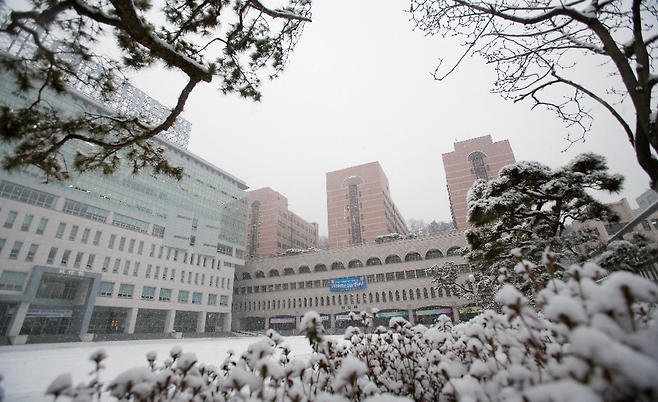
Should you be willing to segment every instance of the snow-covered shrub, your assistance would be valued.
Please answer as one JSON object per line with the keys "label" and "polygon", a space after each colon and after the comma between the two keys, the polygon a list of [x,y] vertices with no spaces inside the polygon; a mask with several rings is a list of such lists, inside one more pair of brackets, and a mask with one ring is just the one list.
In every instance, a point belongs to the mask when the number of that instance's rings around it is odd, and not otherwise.
{"label": "snow-covered shrub", "polygon": [[[495,296],[501,312],[488,309],[468,322],[453,324],[445,314],[431,327],[413,326],[402,318],[391,318],[388,328],[374,326],[374,312],[361,312],[364,328],[348,327],[343,344],[326,337],[318,313],[308,312],[301,323],[314,351],[309,359],[292,359],[282,337],[270,329],[265,339],[253,344],[241,355],[231,354],[218,366],[200,363],[195,355],[174,347],[170,358],[160,363],[152,352],[147,357],[148,365],[127,370],[109,383],[101,384],[98,376],[106,353],[99,351],[90,358],[97,364],[90,383],[73,388],[71,376],[61,375],[47,390],[56,397],[68,395],[81,402],[98,399],[101,391],[121,400],[144,401],[202,401],[363,402],[440,401],[515,401],[522,402],[567,401],[658,401],[658,285],[627,272],[614,272],[604,280],[599,279],[608,272],[593,263],[567,268],[566,279],[552,279],[545,288],[537,291],[534,305],[529,304],[526,295],[507,282]],[[516,271],[523,272],[524,268],[517,265]],[[550,255],[544,263],[550,266]]]}

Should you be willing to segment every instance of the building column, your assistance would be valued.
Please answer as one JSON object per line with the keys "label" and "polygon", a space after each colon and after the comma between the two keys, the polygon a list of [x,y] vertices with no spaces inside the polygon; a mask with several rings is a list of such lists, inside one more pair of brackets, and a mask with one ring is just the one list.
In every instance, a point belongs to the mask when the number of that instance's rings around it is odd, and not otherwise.
{"label": "building column", "polygon": [[128,309],[128,313],[126,319],[126,324],[124,328],[124,333],[130,334],[134,333],[137,316],[138,312],[138,308],[137,307],[133,307]]}
{"label": "building column", "polygon": [[270,326],[269,328],[269,318],[267,315],[265,318],[264,329],[265,331],[269,330]]}
{"label": "building column", "polygon": [[334,314],[329,314],[329,321],[330,325],[329,326],[332,334],[336,332],[336,325],[335,318]]}
{"label": "building column", "polygon": [[[232,313],[224,313],[223,316],[224,319],[223,324],[223,332],[231,332],[232,324]],[[239,331],[239,327],[238,325],[238,329]]]}
{"label": "building column", "polygon": [[14,306],[14,311],[13,315],[9,321],[8,326],[6,333],[7,336],[12,337],[18,336],[24,322],[26,314],[30,306],[30,302],[17,302]]}
{"label": "building column", "polygon": [[459,311],[459,310],[458,306],[452,306],[453,317],[453,321],[455,324],[460,322]]}
{"label": "building column", "polygon": [[169,310],[166,312],[165,321],[164,333],[173,333],[174,331],[174,327],[176,311],[174,308],[173,310]]}
{"label": "building column", "polygon": [[205,331],[206,317],[206,312],[201,310],[198,314],[197,323],[196,333],[204,333]]}
{"label": "building column", "polygon": [[412,309],[410,310],[408,310],[408,322],[413,326],[415,325],[414,310]]}

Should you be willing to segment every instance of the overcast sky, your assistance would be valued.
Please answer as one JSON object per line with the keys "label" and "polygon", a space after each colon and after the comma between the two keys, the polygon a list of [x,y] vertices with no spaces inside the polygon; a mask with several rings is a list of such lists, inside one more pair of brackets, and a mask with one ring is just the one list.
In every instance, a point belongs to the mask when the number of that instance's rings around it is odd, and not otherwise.
{"label": "overcast sky", "polygon": [[[304,33],[282,76],[262,86],[263,99],[259,103],[222,95],[213,83],[197,88],[187,103],[184,117],[193,124],[189,150],[215,165],[245,181],[251,189],[269,187],[287,196],[290,210],[307,220],[320,223],[320,234],[327,234],[325,173],[378,160],[388,177],[393,200],[405,219],[450,220],[449,205],[441,154],[453,151],[453,142],[489,134],[496,141],[508,138],[517,160],[535,160],[553,167],[561,166],[581,152],[592,151],[606,155],[612,171],[627,176],[623,194],[601,197],[606,203],[626,197],[634,208],[635,198],[648,188],[648,178],[635,161],[634,152],[619,125],[603,112],[595,113],[597,119],[585,143],[573,145],[566,153],[568,131],[552,112],[541,109],[532,110],[529,101],[515,104],[489,92],[495,78],[494,68],[478,58],[468,58],[453,75],[440,83],[431,77],[440,57],[455,60],[461,52],[458,42],[437,37],[427,37],[414,30],[408,14],[409,0],[314,0],[313,22],[306,25]],[[158,74],[154,70],[136,77],[134,84],[163,103],[171,105],[181,88],[173,74]],[[278,1],[270,0],[264,4],[277,5]]]}

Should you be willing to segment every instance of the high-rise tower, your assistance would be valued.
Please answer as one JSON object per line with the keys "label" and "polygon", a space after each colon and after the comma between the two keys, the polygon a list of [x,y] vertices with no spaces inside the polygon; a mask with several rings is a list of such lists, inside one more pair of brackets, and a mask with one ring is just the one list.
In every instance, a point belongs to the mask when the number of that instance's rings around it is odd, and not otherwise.
{"label": "high-rise tower", "polygon": [[489,180],[497,177],[502,167],[516,162],[508,140],[493,142],[490,135],[483,136],[454,143],[454,152],[442,154],[453,221],[454,226],[460,231],[470,227],[467,221],[467,192],[477,179]]}
{"label": "high-rise tower", "polygon": [[387,178],[378,161],[327,173],[326,178],[328,218],[328,234],[330,247],[340,247],[370,243],[378,236],[392,233],[407,234],[408,231],[404,220],[392,200]]}

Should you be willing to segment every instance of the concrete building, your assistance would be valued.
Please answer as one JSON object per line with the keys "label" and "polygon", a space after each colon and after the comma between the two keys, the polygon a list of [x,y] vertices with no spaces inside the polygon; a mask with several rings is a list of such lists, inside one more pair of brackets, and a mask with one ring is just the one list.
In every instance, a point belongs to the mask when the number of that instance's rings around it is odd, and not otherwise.
{"label": "concrete building", "polygon": [[248,258],[256,258],[276,255],[290,249],[305,249],[318,247],[318,224],[305,221],[288,209],[288,198],[268,187],[260,189],[249,191],[249,206],[247,234],[247,250]]}
{"label": "concrete building", "polygon": [[[123,334],[163,334],[175,332],[230,332],[232,291],[235,267],[244,264],[244,247],[246,240],[248,197],[246,183],[185,150],[189,123],[176,124],[179,130],[162,136],[179,144],[157,137],[152,140],[165,149],[167,157],[175,164],[184,166],[184,179],[154,178],[147,174],[134,175],[125,164],[111,177],[93,173],[73,177],[69,182],[45,184],[47,179],[35,167],[11,174],[0,172],[0,330],[12,343],[37,342],[39,337],[55,335],[92,339],[91,333],[106,337]],[[105,114],[113,114],[117,109],[98,102],[93,97],[71,88],[68,93],[58,96],[46,91],[39,95],[51,104],[74,113],[81,107]],[[34,100],[37,93],[17,91],[9,77],[0,72],[0,98],[5,106],[19,106]],[[117,102],[125,105],[145,103],[144,94],[134,90],[123,93]],[[75,152],[89,150],[93,145],[79,142],[61,149],[66,160],[72,160]],[[147,106],[156,111],[157,102],[151,99]]]}
{"label": "concrete building", "polygon": [[456,229],[463,230],[470,228],[467,219],[468,206],[466,197],[469,189],[477,179],[489,180],[498,177],[499,172],[502,167],[516,162],[508,140],[493,142],[490,135],[484,136],[454,143],[454,152],[442,154],[453,223]]}
{"label": "concrete building", "polygon": [[365,245],[297,253],[249,261],[236,271],[237,278],[234,287],[233,316],[234,330],[261,331],[271,328],[292,333],[299,333],[301,319],[307,311],[313,310],[319,313],[330,332],[340,332],[350,325],[349,313],[378,308],[377,325],[387,325],[391,317],[403,317],[413,323],[431,324],[441,314],[447,314],[457,321],[472,317],[473,307],[464,306],[465,300],[459,299],[442,289],[436,289],[426,270],[434,265],[457,264],[466,281],[471,268],[456,251],[466,245],[464,234],[455,232],[450,234],[394,241],[381,244],[370,243]]}
{"label": "concrete building", "polygon": [[[644,208],[632,209],[626,198],[620,200],[609,204],[620,216],[620,223],[610,224],[600,221],[592,221],[582,222],[574,221],[573,226],[574,230],[578,230],[585,226],[594,228],[598,233],[602,241],[608,240],[646,209],[646,205]],[[652,214],[633,228],[633,232],[642,232],[650,237],[654,241],[658,242],[658,212]],[[623,236],[628,237],[629,233]]]}
{"label": "concrete building", "polygon": [[378,161],[327,173],[326,177],[329,248],[372,243],[377,236],[393,233],[406,235],[408,231],[404,220],[393,202],[387,178]]}

